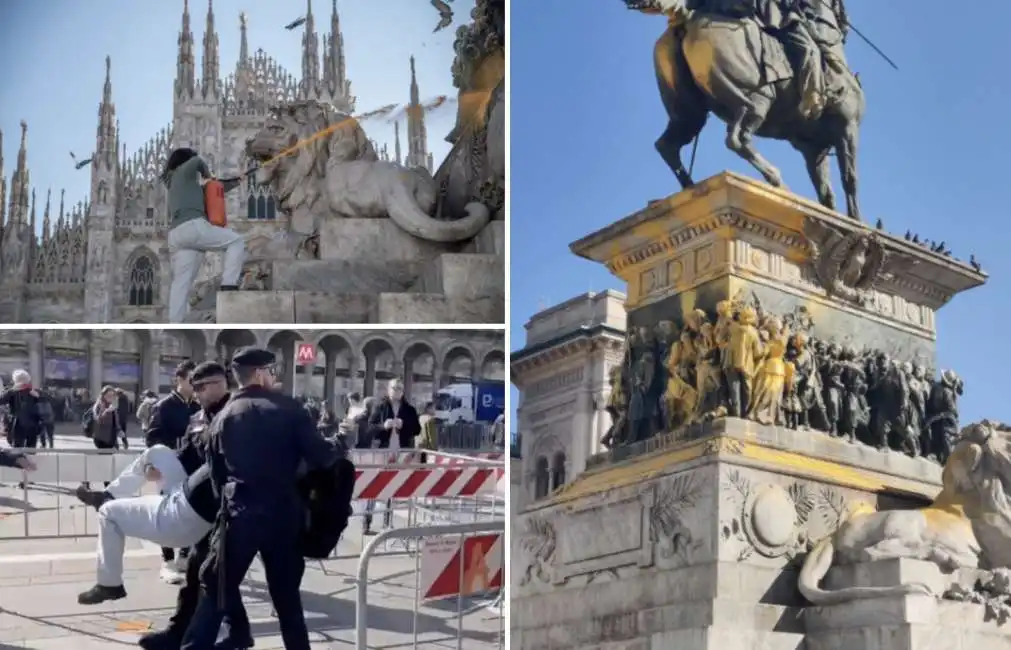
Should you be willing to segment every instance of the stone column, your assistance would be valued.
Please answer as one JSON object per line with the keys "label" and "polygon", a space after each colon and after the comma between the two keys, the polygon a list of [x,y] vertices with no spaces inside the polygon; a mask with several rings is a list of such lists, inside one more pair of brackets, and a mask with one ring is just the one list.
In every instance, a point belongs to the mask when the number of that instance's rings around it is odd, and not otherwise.
{"label": "stone column", "polygon": [[609,414],[606,410],[606,406],[609,398],[609,391],[601,391],[598,397],[598,402],[596,416],[596,429],[593,437],[590,442],[590,455],[603,451],[600,441],[611,425],[611,419]]}
{"label": "stone column", "polygon": [[572,425],[572,449],[567,451],[568,466],[565,478],[570,479],[582,473],[586,466],[586,460],[590,452],[590,443],[595,415],[593,400],[594,377],[593,372],[596,346],[592,345],[587,351],[584,365],[582,382],[578,390],[576,405],[576,412]]}
{"label": "stone column", "polygon": [[[394,378],[399,378],[405,382],[405,389],[404,393],[405,397],[408,401],[413,403],[411,393],[406,388],[406,379],[404,376],[404,372],[405,364],[400,360],[394,360],[394,361],[391,367],[391,372]],[[383,394],[387,393],[386,388],[384,385]]]}
{"label": "stone column", "polygon": [[314,373],[318,359],[311,362],[308,362],[301,364],[303,369],[302,380],[302,392],[307,395],[311,393],[314,379]]}
{"label": "stone column", "polygon": [[365,374],[363,384],[363,389],[362,393],[364,397],[375,395],[375,390],[376,360],[375,356],[366,355],[365,362]]}
{"label": "stone column", "polygon": [[284,393],[288,395],[293,395],[295,388],[296,369],[295,356],[295,343],[286,346],[281,350],[281,354],[284,360],[284,368],[281,379],[283,387]]}
{"label": "stone column", "polygon": [[141,384],[141,391],[148,389],[153,390],[157,395],[160,391],[161,370],[162,340],[152,335],[150,342],[144,351],[143,369],[144,373]]}
{"label": "stone column", "polygon": [[325,359],[324,389],[324,399],[329,408],[336,412],[337,408],[337,402],[335,393],[336,373],[336,352],[325,352]]}
{"label": "stone column", "polygon": [[405,359],[401,365],[402,369],[401,375],[404,383],[404,391],[407,398],[412,400],[414,380],[414,363],[415,359]]}
{"label": "stone column", "polygon": [[44,338],[42,332],[37,330],[29,331],[28,342],[28,368],[26,368],[30,375],[34,386],[41,387],[44,385]]}
{"label": "stone column", "polygon": [[104,354],[103,345],[101,341],[92,340],[89,344],[89,397],[91,401],[96,400],[100,394],[103,383],[103,370]]}
{"label": "stone column", "polygon": [[350,355],[349,374],[349,392],[359,392],[364,398],[365,396],[364,387],[359,384],[360,361],[359,356],[352,351]]}

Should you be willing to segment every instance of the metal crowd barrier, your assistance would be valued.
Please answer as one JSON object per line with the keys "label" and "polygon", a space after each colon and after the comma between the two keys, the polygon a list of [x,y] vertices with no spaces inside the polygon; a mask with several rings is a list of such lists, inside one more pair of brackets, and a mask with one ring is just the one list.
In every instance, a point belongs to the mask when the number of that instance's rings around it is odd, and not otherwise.
{"label": "metal crowd barrier", "polygon": [[[349,525],[335,558],[356,557],[368,541],[362,520],[372,512],[372,532],[377,533],[386,528],[401,528],[425,524],[488,521],[506,516],[504,464],[502,460],[441,452],[424,452],[424,463],[420,450],[385,451],[379,450],[353,450],[351,455],[358,474],[353,519],[362,523]],[[30,473],[14,468],[0,468],[0,539],[85,537],[98,535],[97,514],[76,499],[74,489],[81,483],[88,483],[96,489],[113,480],[134,461],[144,449],[118,450],[34,450],[28,450],[38,469]],[[391,543],[383,546],[383,552],[397,554],[411,552],[410,543]]]}
{"label": "metal crowd barrier", "polygon": [[[439,451],[412,450],[391,451],[378,450],[353,450],[352,455],[358,474],[352,519],[334,555],[335,559],[356,558],[369,541],[364,524],[365,518],[371,514],[373,535],[386,530],[445,523],[482,522],[505,518],[504,464],[503,460],[477,457]],[[388,538],[373,554],[379,555],[413,553],[416,549],[416,539]]]}
{"label": "metal crowd barrier", "polygon": [[15,468],[0,468],[0,540],[20,538],[45,539],[96,536],[98,531],[97,512],[79,502],[74,495],[75,488],[82,483],[88,483],[96,489],[112,480],[137,459],[143,449],[118,450],[73,450],[29,449],[27,451],[38,468],[31,473]]}
{"label": "metal crowd barrier", "polygon": [[[448,540],[456,542],[457,548],[463,548],[467,539],[479,534],[495,534],[500,536],[499,548],[501,555],[491,558],[501,572],[501,578],[504,582],[505,552],[505,520],[423,526],[384,531],[370,542],[361,553],[358,565],[356,583],[356,628],[355,641],[357,650],[368,650],[368,592],[369,586],[368,571],[370,562],[380,548],[392,541]],[[497,598],[470,608],[465,608],[465,599],[473,595],[465,584],[467,553],[461,552],[451,557],[445,569],[452,572],[458,579],[457,584],[449,587],[448,591],[455,591],[457,632],[456,645],[457,650],[463,650],[465,634],[463,627],[463,617],[483,610],[493,610],[499,622],[495,647],[500,650],[504,647],[504,592],[500,587],[489,592],[497,592]],[[415,565],[414,604],[412,630],[414,649],[419,647],[419,634],[418,625],[420,608],[425,595],[422,591],[422,551],[414,555]],[[468,648],[474,647],[474,639],[468,639]],[[450,565],[458,557],[459,566]],[[490,558],[486,557],[482,561],[486,562]]]}
{"label": "metal crowd barrier", "polygon": [[497,449],[501,450],[503,446],[495,444],[493,427],[489,424],[474,422],[464,422],[448,423],[442,422],[437,425],[437,440],[439,449],[479,450],[491,451]]}

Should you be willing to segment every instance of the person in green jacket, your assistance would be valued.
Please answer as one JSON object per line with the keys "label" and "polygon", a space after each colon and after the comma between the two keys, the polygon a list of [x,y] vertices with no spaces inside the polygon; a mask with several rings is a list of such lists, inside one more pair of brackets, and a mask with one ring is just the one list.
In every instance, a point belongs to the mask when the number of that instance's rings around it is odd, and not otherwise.
{"label": "person in green jacket", "polygon": [[[161,178],[168,190],[169,231],[167,236],[172,277],[169,295],[169,323],[181,323],[188,312],[189,295],[207,251],[224,251],[223,267],[220,290],[237,290],[243,264],[246,254],[244,237],[231,229],[210,224],[206,212],[203,186],[213,177],[205,161],[192,148],[176,148],[170,155]],[[226,192],[238,187],[246,173],[238,177],[222,180]]]}

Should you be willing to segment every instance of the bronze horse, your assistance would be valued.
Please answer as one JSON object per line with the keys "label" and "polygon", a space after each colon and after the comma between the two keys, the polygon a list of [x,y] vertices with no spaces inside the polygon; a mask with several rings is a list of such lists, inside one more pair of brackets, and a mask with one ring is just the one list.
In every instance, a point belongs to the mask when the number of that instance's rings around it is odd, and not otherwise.
{"label": "bronze horse", "polygon": [[857,199],[857,156],[859,128],[866,104],[858,79],[848,72],[839,75],[842,88],[819,116],[810,120],[800,111],[801,97],[791,71],[769,76],[767,67],[752,54],[756,38],[762,48],[783,48],[777,40],[762,32],[755,21],[660,5],[658,0],[625,0],[627,7],[646,13],[667,15],[670,23],[654,47],[654,65],[661,98],[670,119],[666,129],[654,145],[685,189],[694,183],[682,160],[680,151],[701,133],[710,112],[728,124],[726,146],[756,168],[771,186],[783,186],[781,173],[758,152],[751,141],[754,135],[787,141],[803,155],[820,203],[835,211],[835,197],[831,186],[829,156],[835,150],[846,198],[847,212],[852,219],[861,219]]}

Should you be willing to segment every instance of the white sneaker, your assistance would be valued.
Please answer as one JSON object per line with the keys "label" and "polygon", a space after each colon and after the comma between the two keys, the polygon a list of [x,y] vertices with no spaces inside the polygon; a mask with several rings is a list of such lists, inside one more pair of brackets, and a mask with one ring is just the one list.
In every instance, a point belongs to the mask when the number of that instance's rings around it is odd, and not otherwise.
{"label": "white sneaker", "polygon": [[175,567],[175,561],[167,561],[162,563],[162,567],[160,573],[160,579],[166,582],[166,583],[175,585],[180,584],[184,581],[184,577]]}

